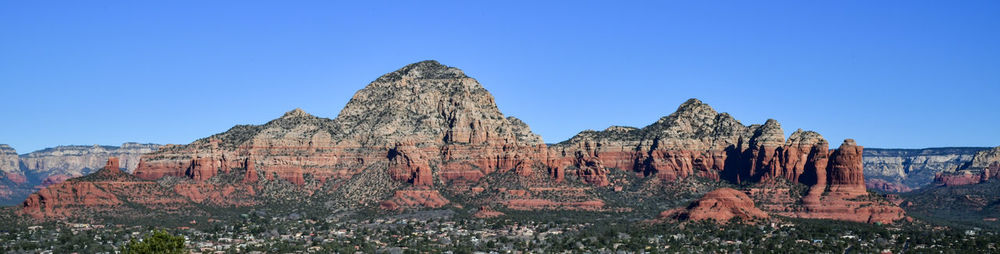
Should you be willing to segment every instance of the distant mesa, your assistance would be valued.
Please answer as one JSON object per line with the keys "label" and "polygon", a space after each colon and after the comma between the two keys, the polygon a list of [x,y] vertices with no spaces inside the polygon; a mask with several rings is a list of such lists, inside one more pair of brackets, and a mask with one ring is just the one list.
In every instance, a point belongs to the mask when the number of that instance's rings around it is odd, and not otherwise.
{"label": "distant mesa", "polygon": [[25,200],[30,194],[44,187],[58,183],[70,178],[84,176],[95,172],[104,167],[107,160],[112,157],[120,158],[120,167],[127,172],[131,172],[138,167],[140,155],[155,151],[162,146],[157,144],[143,144],[130,142],[117,146],[85,145],[59,146],[40,150],[20,155],[10,146],[0,144],[0,190],[9,190],[0,192],[0,205],[9,205],[18,204]]}
{"label": "distant mesa", "polygon": [[868,148],[864,150],[863,160],[866,179],[870,181],[869,188],[883,192],[902,192],[932,186],[936,175],[939,173],[954,172],[969,163],[978,152],[991,149],[986,147],[945,147],[943,148],[908,149],[890,149]]}
{"label": "distant mesa", "polygon": [[991,180],[1000,178],[1000,146],[991,149],[983,150],[976,153],[972,160],[953,172],[938,172],[933,180],[936,185],[953,186],[957,186],[983,183]]}

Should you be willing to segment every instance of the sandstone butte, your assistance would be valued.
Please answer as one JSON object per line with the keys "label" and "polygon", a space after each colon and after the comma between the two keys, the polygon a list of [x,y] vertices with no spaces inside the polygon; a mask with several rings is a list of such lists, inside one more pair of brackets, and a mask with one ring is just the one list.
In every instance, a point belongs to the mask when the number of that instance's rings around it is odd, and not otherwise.
{"label": "sandstone butte", "polygon": [[[786,139],[779,123],[772,119],[762,124],[744,125],[726,113],[720,113],[695,98],[684,102],[675,112],[643,128],[613,126],[601,131],[584,131],[566,141],[548,146],[521,120],[503,115],[486,89],[458,69],[432,61],[422,61],[381,76],[355,94],[335,119],[319,118],[297,108],[263,125],[241,125],[186,145],[169,145],[143,156],[133,175],[114,173],[115,177],[80,178],[47,187],[24,202],[22,211],[37,218],[53,218],[70,213],[64,209],[78,198],[83,206],[115,207],[119,199],[155,200],[160,194],[117,192],[106,195],[90,190],[91,186],[162,184],[165,198],[182,197],[186,202],[226,206],[259,204],[270,200],[329,195],[344,205],[377,205],[389,210],[421,207],[502,205],[509,209],[558,209],[611,210],[592,190],[600,188],[622,189],[609,176],[614,170],[668,184],[682,178],[695,177],[738,184],[749,183],[792,182],[811,186],[808,195],[800,201],[787,198],[770,198],[765,210],[773,214],[809,218],[822,218],[868,222],[889,222],[905,217],[900,207],[867,198],[861,163],[862,148],[849,139],[833,151],[819,133],[798,130]],[[751,193],[789,192],[783,185],[764,185]],[[469,204],[457,204],[441,195],[442,190],[469,200]],[[267,192],[275,187],[295,194]],[[94,193],[91,198],[63,193]],[[69,192],[77,187],[91,192]]]}
{"label": "sandstone butte", "polygon": [[759,219],[764,219],[769,218],[769,215],[755,206],[753,200],[746,194],[740,191],[729,188],[720,188],[708,193],[685,208],[678,208],[666,211],[660,214],[660,219],[672,219],[682,221],[692,220],[691,221],[709,220],[723,224],[737,218],[740,222],[753,222]]}
{"label": "sandstone butte", "polygon": [[976,153],[971,162],[964,165],[954,172],[943,172],[935,174],[934,185],[957,186],[982,183],[994,179],[1000,178],[1000,146]]}

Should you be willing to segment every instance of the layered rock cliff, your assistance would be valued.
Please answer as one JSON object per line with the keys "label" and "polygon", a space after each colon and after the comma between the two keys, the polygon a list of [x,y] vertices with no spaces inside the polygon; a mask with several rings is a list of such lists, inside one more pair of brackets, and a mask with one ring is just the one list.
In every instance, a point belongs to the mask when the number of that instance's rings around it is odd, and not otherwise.
{"label": "layered rock cliff", "polygon": [[568,172],[599,185],[606,185],[606,168],[615,168],[635,171],[647,175],[654,175],[662,180],[669,181],[690,176],[697,176],[717,180],[726,180],[736,183],[753,183],[775,178],[782,178],[794,182],[801,182],[811,185],[816,183],[814,168],[827,166],[814,159],[827,153],[827,143],[817,132],[797,130],[785,141],[783,130],[777,121],[770,119],[762,125],[745,126],[726,113],[719,113],[706,104],[696,99],[691,99],[681,105],[676,112],[650,125],[640,129],[629,127],[611,127],[603,131],[584,131],[568,140],[552,146],[549,164],[551,173],[558,181]]}
{"label": "layered rock cliff", "polygon": [[893,192],[907,191],[911,189],[917,189],[932,183],[936,174],[943,172],[952,172],[967,163],[971,162],[974,155],[978,152],[989,148],[969,147],[957,147],[953,148],[900,149],[865,148],[863,160],[866,179],[871,180],[870,186],[884,191]]}
{"label": "layered rock cliff", "polygon": [[973,184],[977,184],[995,179],[1000,178],[1000,146],[977,152],[971,161],[963,165],[957,170],[953,172],[942,172],[937,174],[934,179],[934,183],[940,185],[953,186]]}
{"label": "layered rock cliff", "polygon": [[105,162],[111,157],[120,158],[122,169],[130,172],[138,166],[139,158],[142,154],[156,151],[161,145],[153,144],[125,143],[120,146],[59,146],[36,151],[26,154],[18,155],[14,149],[6,145],[0,145],[0,205],[16,204],[20,203],[30,194],[40,188],[60,182],[70,178],[90,174],[103,167]]}
{"label": "layered rock cliff", "polygon": [[[652,189],[689,179],[788,191],[789,186],[806,186],[810,189],[807,197],[779,202],[784,208],[769,205],[767,211],[789,216],[887,222],[903,217],[902,212],[895,207],[867,199],[861,163],[863,149],[848,139],[836,150],[829,150],[828,142],[815,132],[798,130],[786,139],[779,123],[774,120],[748,126],[698,100],[688,100],[673,113],[644,128],[611,127],[603,131],[585,131],[571,139],[549,147],[520,120],[501,114],[490,94],[476,81],[459,70],[430,60],[405,66],[375,80],[355,94],[335,119],[312,116],[297,108],[263,125],[241,125],[187,145],[167,146],[141,157],[134,179],[111,181],[135,184],[155,183],[189,202],[207,205],[238,206],[316,199],[325,205],[376,206],[393,210],[427,207],[501,206],[511,210],[627,210],[632,208],[611,206],[609,195],[619,195],[638,199],[656,192]],[[42,217],[59,216],[68,212],[37,210],[47,206],[37,200],[25,203],[25,210]],[[46,193],[63,193],[101,179],[84,178],[68,186],[51,187]],[[120,200],[130,194],[116,192],[112,194]],[[622,191],[636,186],[635,182],[643,182],[641,189]],[[115,203],[95,205],[115,208]],[[609,189],[618,194],[604,194]]]}
{"label": "layered rock cliff", "polygon": [[142,181],[120,170],[120,161],[113,157],[107,160],[105,167],[94,173],[83,177],[73,179],[49,186],[29,196],[23,203],[21,213],[37,218],[60,218],[83,215],[76,212],[85,211],[89,213],[102,211],[109,212],[124,217],[142,213],[147,215],[164,214],[179,214],[190,215],[197,210],[188,199],[178,195],[173,191],[154,182]]}
{"label": "layered rock cliff", "polygon": [[[856,145],[854,140],[848,139],[836,150],[830,150],[827,141],[816,132],[797,130],[786,139],[778,121],[769,118],[764,124],[745,126],[726,113],[719,113],[699,100],[691,99],[680,106],[676,112],[642,129],[627,127],[611,127],[603,131],[584,131],[567,141],[554,145],[550,149],[549,166],[551,176],[559,182],[569,175],[599,186],[612,185],[607,177],[610,170],[619,169],[656,177],[667,182],[694,176],[715,180],[724,180],[736,184],[763,183],[782,181],[809,186],[809,192],[800,202],[806,205],[800,209],[790,209],[797,200],[779,200],[780,205],[767,207],[772,211],[789,216],[851,220],[866,222],[889,222],[903,218],[904,214],[898,207],[872,200],[854,201],[858,197],[867,195],[862,166],[862,147]],[[865,216],[853,216],[858,212]]]}
{"label": "layered rock cliff", "polygon": [[[384,200],[403,184],[412,188],[427,188],[443,184],[465,184],[477,182],[487,174],[512,172],[527,176],[544,161],[546,150],[541,138],[530,131],[526,124],[515,118],[504,116],[496,106],[493,97],[475,80],[466,76],[461,70],[432,61],[412,64],[378,78],[363,89],[357,92],[335,119],[318,118],[298,109],[289,112],[280,118],[259,126],[238,126],[228,131],[182,146],[173,146],[145,156],[135,175],[143,179],[154,180],[167,176],[182,177],[200,181],[235,170],[243,171],[252,166],[255,173],[245,173],[247,179],[283,180],[305,188],[316,188],[328,181],[346,181],[345,198],[361,201]],[[396,182],[385,185],[385,176]],[[358,181],[383,184],[354,184]],[[367,189],[352,189],[352,186],[362,186]],[[307,184],[307,179],[317,180]]]}
{"label": "layered rock cliff", "polygon": [[16,150],[8,145],[4,144],[0,144],[0,173],[0,177],[7,175],[18,175],[23,176],[23,173],[20,168],[20,161]]}
{"label": "layered rock cliff", "polygon": [[20,166],[20,161],[16,150],[8,145],[4,144],[0,144],[0,205],[8,205],[18,203],[14,199],[22,198],[34,191],[26,177]]}
{"label": "layered rock cliff", "polygon": [[120,158],[123,168],[128,172],[132,172],[138,166],[140,155],[158,150],[161,145],[154,144],[125,143],[120,146],[59,146],[29,153],[24,155],[20,158],[28,173],[36,176],[60,174],[74,176],[82,176],[102,168],[109,157]]}

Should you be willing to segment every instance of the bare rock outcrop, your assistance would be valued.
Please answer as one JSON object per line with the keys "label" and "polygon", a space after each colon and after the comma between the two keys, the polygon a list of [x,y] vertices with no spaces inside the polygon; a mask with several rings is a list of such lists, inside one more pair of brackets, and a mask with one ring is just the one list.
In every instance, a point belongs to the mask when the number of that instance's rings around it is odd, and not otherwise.
{"label": "bare rock outcrop", "polygon": [[732,220],[736,219],[742,222],[752,222],[763,219],[769,218],[769,215],[755,206],[753,199],[743,192],[729,188],[720,188],[706,194],[686,207],[669,210],[660,214],[660,219],[672,219],[682,221],[691,221],[710,220],[719,223],[727,223]]}
{"label": "bare rock outcrop", "polygon": [[408,208],[437,208],[448,204],[450,201],[446,199],[436,190],[429,190],[413,189],[411,190],[400,190],[396,191],[392,198],[381,203],[381,208],[389,210],[396,210]]}
{"label": "bare rock outcrop", "polygon": [[0,178],[8,178],[16,182],[24,182],[24,174],[20,168],[20,161],[16,150],[8,145],[4,144],[0,144]]}
{"label": "bare rock outcrop", "polygon": [[[496,106],[493,97],[475,80],[467,76],[459,69],[442,65],[435,61],[423,61],[384,75],[357,92],[335,119],[315,117],[297,109],[263,125],[242,125],[187,145],[166,147],[144,157],[135,175],[143,179],[154,180],[169,176],[206,181],[218,175],[233,172],[251,172],[248,159],[253,156],[252,173],[246,173],[246,180],[286,181],[305,188],[314,188],[328,181],[365,181],[357,178],[366,169],[386,171],[392,179],[411,186],[432,187],[440,184],[455,185],[471,184],[492,173],[510,173],[522,176],[531,176],[536,168],[544,163],[547,151],[540,137],[532,133],[526,124],[515,118],[504,116]],[[319,181],[310,184],[305,181],[307,177]],[[384,186],[368,186],[372,188],[389,188]],[[355,200],[370,199],[356,196]]]}
{"label": "bare rock outcrop", "polygon": [[864,183],[864,179],[862,161],[862,155],[863,147],[857,145],[853,139],[846,139],[839,148],[831,152],[828,173],[829,192],[841,195],[854,197],[855,196],[866,195],[867,193]]}
{"label": "bare rock outcrop", "polygon": [[[600,186],[612,184],[606,179],[609,170],[623,170],[654,177],[668,182],[687,177],[699,177],[716,180],[725,180],[736,184],[780,182],[785,181],[809,186],[808,194],[803,198],[803,203],[816,205],[811,207],[787,208],[796,204],[797,200],[781,200],[786,206],[767,210],[789,216],[819,218],[859,220],[851,217],[852,213],[861,212],[870,214],[862,221],[887,222],[903,218],[902,210],[890,205],[859,210],[854,208],[875,205],[875,200],[856,201],[856,197],[867,195],[863,172],[862,159],[863,148],[848,138],[838,149],[830,151],[827,141],[818,133],[799,129],[785,139],[780,124],[771,118],[763,124],[746,126],[725,113],[719,113],[699,100],[691,99],[680,106],[676,112],[644,128],[613,127],[603,131],[584,131],[569,140],[550,147],[548,165],[550,174],[558,181],[569,175],[575,175],[584,181]],[[827,198],[850,200],[850,202],[831,202],[828,208],[818,201]]]}
{"label": "bare rock outcrop", "polygon": [[138,165],[142,154],[156,151],[162,145],[152,144],[125,143],[120,146],[102,146],[98,145],[88,146],[60,146],[45,149],[25,154],[21,159],[28,172],[37,175],[48,175],[59,174],[81,176],[101,169],[108,158],[115,157],[121,160],[122,167],[127,172],[133,172]]}
{"label": "bare rock outcrop", "polygon": [[765,181],[780,178],[812,185],[816,182],[816,168],[826,169],[826,163],[818,158],[827,155],[826,141],[816,132],[797,130],[786,141],[782,128],[777,121],[770,119],[762,125],[745,126],[726,113],[719,113],[706,104],[696,99],[692,99],[679,106],[676,112],[644,128],[612,127],[602,131],[584,131],[570,139],[550,147],[548,165],[550,174],[559,181],[569,172],[597,185],[607,185],[606,175],[608,168],[615,168],[657,177],[666,181],[693,176],[719,180],[726,180],[736,183]]}
{"label": "bare rock outcrop", "polygon": [[16,204],[21,201],[34,190],[33,185],[29,180],[20,166],[20,162],[19,157],[15,149],[5,144],[0,144],[0,205],[11,205]]}
{"label": "bare rock outcrop", "polygon": [[191,208],[190,201],[153,182],[141,181],[120,170],[117,158],[110,158],[107,162],[106,167],[88,176],[72,179],[46,187],[31,195],[24,201],[19,213],[39,219],[50,218],[62,218],[86,215],[79,211],[97,212],[110,212],[116,214],[123,211],[135,209],[125,204],[139,204],[165,212],[174,211],[182,211]]}
{"label": "bare rock outcrop", "polygon": [[969,163],[967,163],[957,170],[953,172],[942,172],[935,175],[934,183],[938,185],[954,186],[983,183],[990,180],[1000,178],[1000,146],[994,148],[978,152]]}
{"label": "bare rock outcrop", "polygon": [[905,213],[902,208],[890,202],[869,196],[865,186],[861,157],[863,152],[863,147],[859,146],[851,139],[846,139],[839,148],[830,152],[825,177],[819,174],[819,183],[826,182],[826,184],[820,184],[812,185],[806,195],[801,199],[802,207],[780,211],[775,211],[779,214],[804,218],[816,218],[842,220],[871,223],[891,223],[905,218]]}
{"label": "bare rock outcrop", "polygon": [[122,168],[128,171],[137,167],[140,154],[155,151],[161,145],[151,144],[126,143],[119,146],[60,146],[41,150],[22,155],[18,155],[13,148],[6,145],[0,145],[0,185],[0,189],[8,189],[13,191],[7,192],[0,191],[0,204],[15,204],[20,203],[33,191],[71,178],[85,175],[95,172],[103,167],[106,160],[111,157],[122,158]]}
{"label": "bare rock outcrop", "polygon": [[865,147],[863,161],[866,179],[870,181],[878,181],[875,186],[886,186],[881,182],[886,182],[894,186],[907,187],[894,189],[916,189],[932,184],[937,173],[954,172],[964,165],[971,162],[976,153],[990,148],[972,147],[958,147],[911,149],[882,149]]}
{"label": "bare rock outcrop", "polygon": [[[252,205],[267,200],[330,198],[329,203],[350,206],[376,206],[390,210],[441,207],[460,200],[474,206],[499,205],[511,210],[603,210],[628,208],[610,207],[598,189],[614,190],[613,194],[641,195],[633,191],[623,191],[630,178],[650,178],[654,184],[668,184],[691,178],[744,185],[789,183],[810,186],[808,199],[788,201],[788,209],[766,210],[788,216],[855,220],[850,215],[864,212],[866,221],[892,221],[903,211],[859,198],[867,194],[861,165],[863,148],[849,140],[832,152],[826,140],[816,132],[798,130],[786,139],[781,125],[771,118],[762,124],[744,125],[728,114],[719,112],[695,98],[682,103],[675,112],[643,128],[613,126],[603,131],[585,131],[563,142],[548,147],[524,122],[501,114],[492,96],[479,83],[456,68],[445,66],[435,61],[423,61],[384,75],[356,93],[335,119],[316,117],[298,108],[262,125],[241,125],[185,145],[170,145],[142,156],[134,176],[103,169],[111,177],[89,176],[50,186],[23,205],[27,213],[53,217],[72,213],[73,201],[114,210],[121,206],[112,198],[145,200],[155,194],[110,191],[115,184],[142,186],[155,182],[163,194],[192,204],[228,206]],[[738,210],[733,216],[760,215],[741,195],[722,190],[704,201],[732,205]],[[89,191],[96,200],[72,196],[73,191]],[[828,207],[826,200],[839,200]]]}

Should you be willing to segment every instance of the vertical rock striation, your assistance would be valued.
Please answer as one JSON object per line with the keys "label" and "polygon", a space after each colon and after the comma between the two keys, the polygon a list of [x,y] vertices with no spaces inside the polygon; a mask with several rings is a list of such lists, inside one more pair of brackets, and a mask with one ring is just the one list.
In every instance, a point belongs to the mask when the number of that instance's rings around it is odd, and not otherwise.
{"label": "vertical rock striation", "polygon": [[120,147],[112,146],[60,146],[41,150],[22,155],[17,155],[13,148],[6,145],[0,145],[0,204],[15,204],[20,203],[30,194],[37,189],[57,183],[73,177],[83,176],[94,172],[103,167],[106,160],[112,157],[121,158],[122,168],[129,171],[137,167],[140,155],[154,151],[161,145],[152,144],[124,143]]}
{"label": "vertical rock striation", "polygon": [[[804,207],[797,206],[797,200],[785,204],[788,209],[770,211],[790,216],[886,222],[902,217],[901,210],[857,198],[866,194],[861,163],[863,149],[848,139],[834,152],[817,132],[797,130],[786,139],[781,125],[771,118],[762,124],[746,125],[694,98],[684,102],[675,112],[644,128],[610,127],[603,131],[584,131],[569,140],[548,147],[523,121],[501,114],[492,96],[476,81],[457,69],[432,61],[422,61],[381,76],[356,93],[335,119],[320,118],[296,109],[262,125],[241,125],[186,145],[168,146],[142,156],[134,176],[103,169],[109,177],[85,177],[48,187],[25,203],[25,209],[44,216],[58,216],[68,213],[59,207],[73,208],[72,202],[91,203],[99,207],[120,207],[113,199],[146,197],[147,193],[131,194],[110,191],[110,196],[97,191],[114,184],[139,185],[158,181],[174,195],[194,203],[227,206],[253,204],[265,199],[289,200],[311,195],[335,197],[335,201],[353,205],[374,205],[393,210],[420,207],[462,206],[440,191],[468,198],[475,205],[501,204],[510,209],[556,209],[605,210],[609,204],[591,190],[601,188],[623,189],[623,185],[608,177],[617,171],[667,184],[691,177],[744,185],[782,183],[811,185]],[[84,191],[102,199],[88,201],[64,193],[79,193]],[[847,216],[861,211],[864,218]],[[87,184],[97,184],[98,189],[90,190]],[[843,200],[827,205],[827,200]]]}
{"label": "vertical rock striation", "polygon": [[[504,116],[495,105],[494,98],[475,80],[467,76],[459,69],[445,66],[435,61],[425,61],[409,65],[380,77],[356,93],[335,119],[318,118],[298,109],[289,112],[280,118],[259,126],[243,125],[184,146],[165,147],[161,151],[145,156],[135,175],[143,179],[153,180],[168,176],[181,177],[202,181],[235,170],[247,172],[245,179],[261,178],[268,180],[284,180],[299,186],[307,185],[305,178],[317,179],[320,184],[329,180],[344,181],[362,175],[362,170],[374,167],[387,172],[391,179],[419,188],[429,188],[441,183],[466,184],[477,182],[487,174],[512,172],[528,177],[545,159],[545,146],[540,137],[532,133],[526,124],[515,118]],[[251,156],[254,160],[252,173],[246,163]],[[359,201],[365,197],[348,197]]]}
{"label": "vertical rock striation", "polygon": [[5,144],[0,144],[0,179],[5,179],[8,181],[15,183],[26,183],[25,173],[21,170],[19,157],[15,149]]}
{"label": "vertical rock striation", "polygon": [[29,196],[23,203],[19,213],[36,218],[63,218],[79,216],[87,216],[77,211],[113,211],[117,212],[132,211],[135,205],[142,205],[157,212],[178,213],[193,209],[188,200],[154,182],[141,181],[126,173],[121,171],[118,158],[113,157],[108,159],[105,167],[94,173],[84,177],[76,178],[49,186]]}
{"label": "vertical rock striation", "polygon": [[971,161],[965,164],[954,172],[943,172],[939,173],[935,176],[934,183],[938,185],[955,186],[982,183],[994,179],[1000,178],[1000,146],[977,152]]}
{"label": "vertical rock striation", "polygon": [[[555,179],[560,181],[567,172],[578,175],[585,181],[599,185],[607,185],[606,174],[610,168],[627,170],[668,181],[694,176],[717,180],[727,180],[734,183],[750,183],[782,179],[807,185],[826,184],[828,179],[833,178],[832,184],[857,187],[857,180],[862,179],[860,191],[864,191],[860,160],[860,147],[853,146],[853,140],[849,140],[850,144],[834,152],[839,159],[830,164],[827,159],[830,155],[826,140],[816,132],[797,130],[786,140],[782,128],[776,120],[770,119],[761,125],[745,126],[726,113],[719,113],[706,104],[696,99],[690,99],[679,107],[676,112],[650,125],[640,129],[628,127],[611,127],[603,131],[584,131],[568,140],[550,147],[548,163],[549,170]],[[829,178],[826,173],[828,164],[835,169]]]}
{"label": "vertical rock striation", "polygon": [[120,146],[59,146],[33,152],[23,155],[20,159],[30,174],[40,176],[60,175],[79,176],[88,174],[102,168],[107,159],[113,157],[120,158],[124,169],[128,172],[132,172],[138,165],[141,155],[156,151],[162,145],[152,144],[125,143]]}
{"label": "vertical rock striation", "polygon": [[33,191],[30,184],[20,166],[19,158],[15,149],[5,144],[0,144],[0,205],[7,205],[14,204],[25,197]]}
{"label": "vertical rock striation", "polygon": [[953,172],[972,160],[977,152],[989,149],[977,147],[950,147],[946,148],[904,149],[890,149],[868,148],[864,150],[863,160],[866,178],[872,182],[869,187],[889,192],[903,192],[924,187],[932,183],[937,173],[948,172]]}

